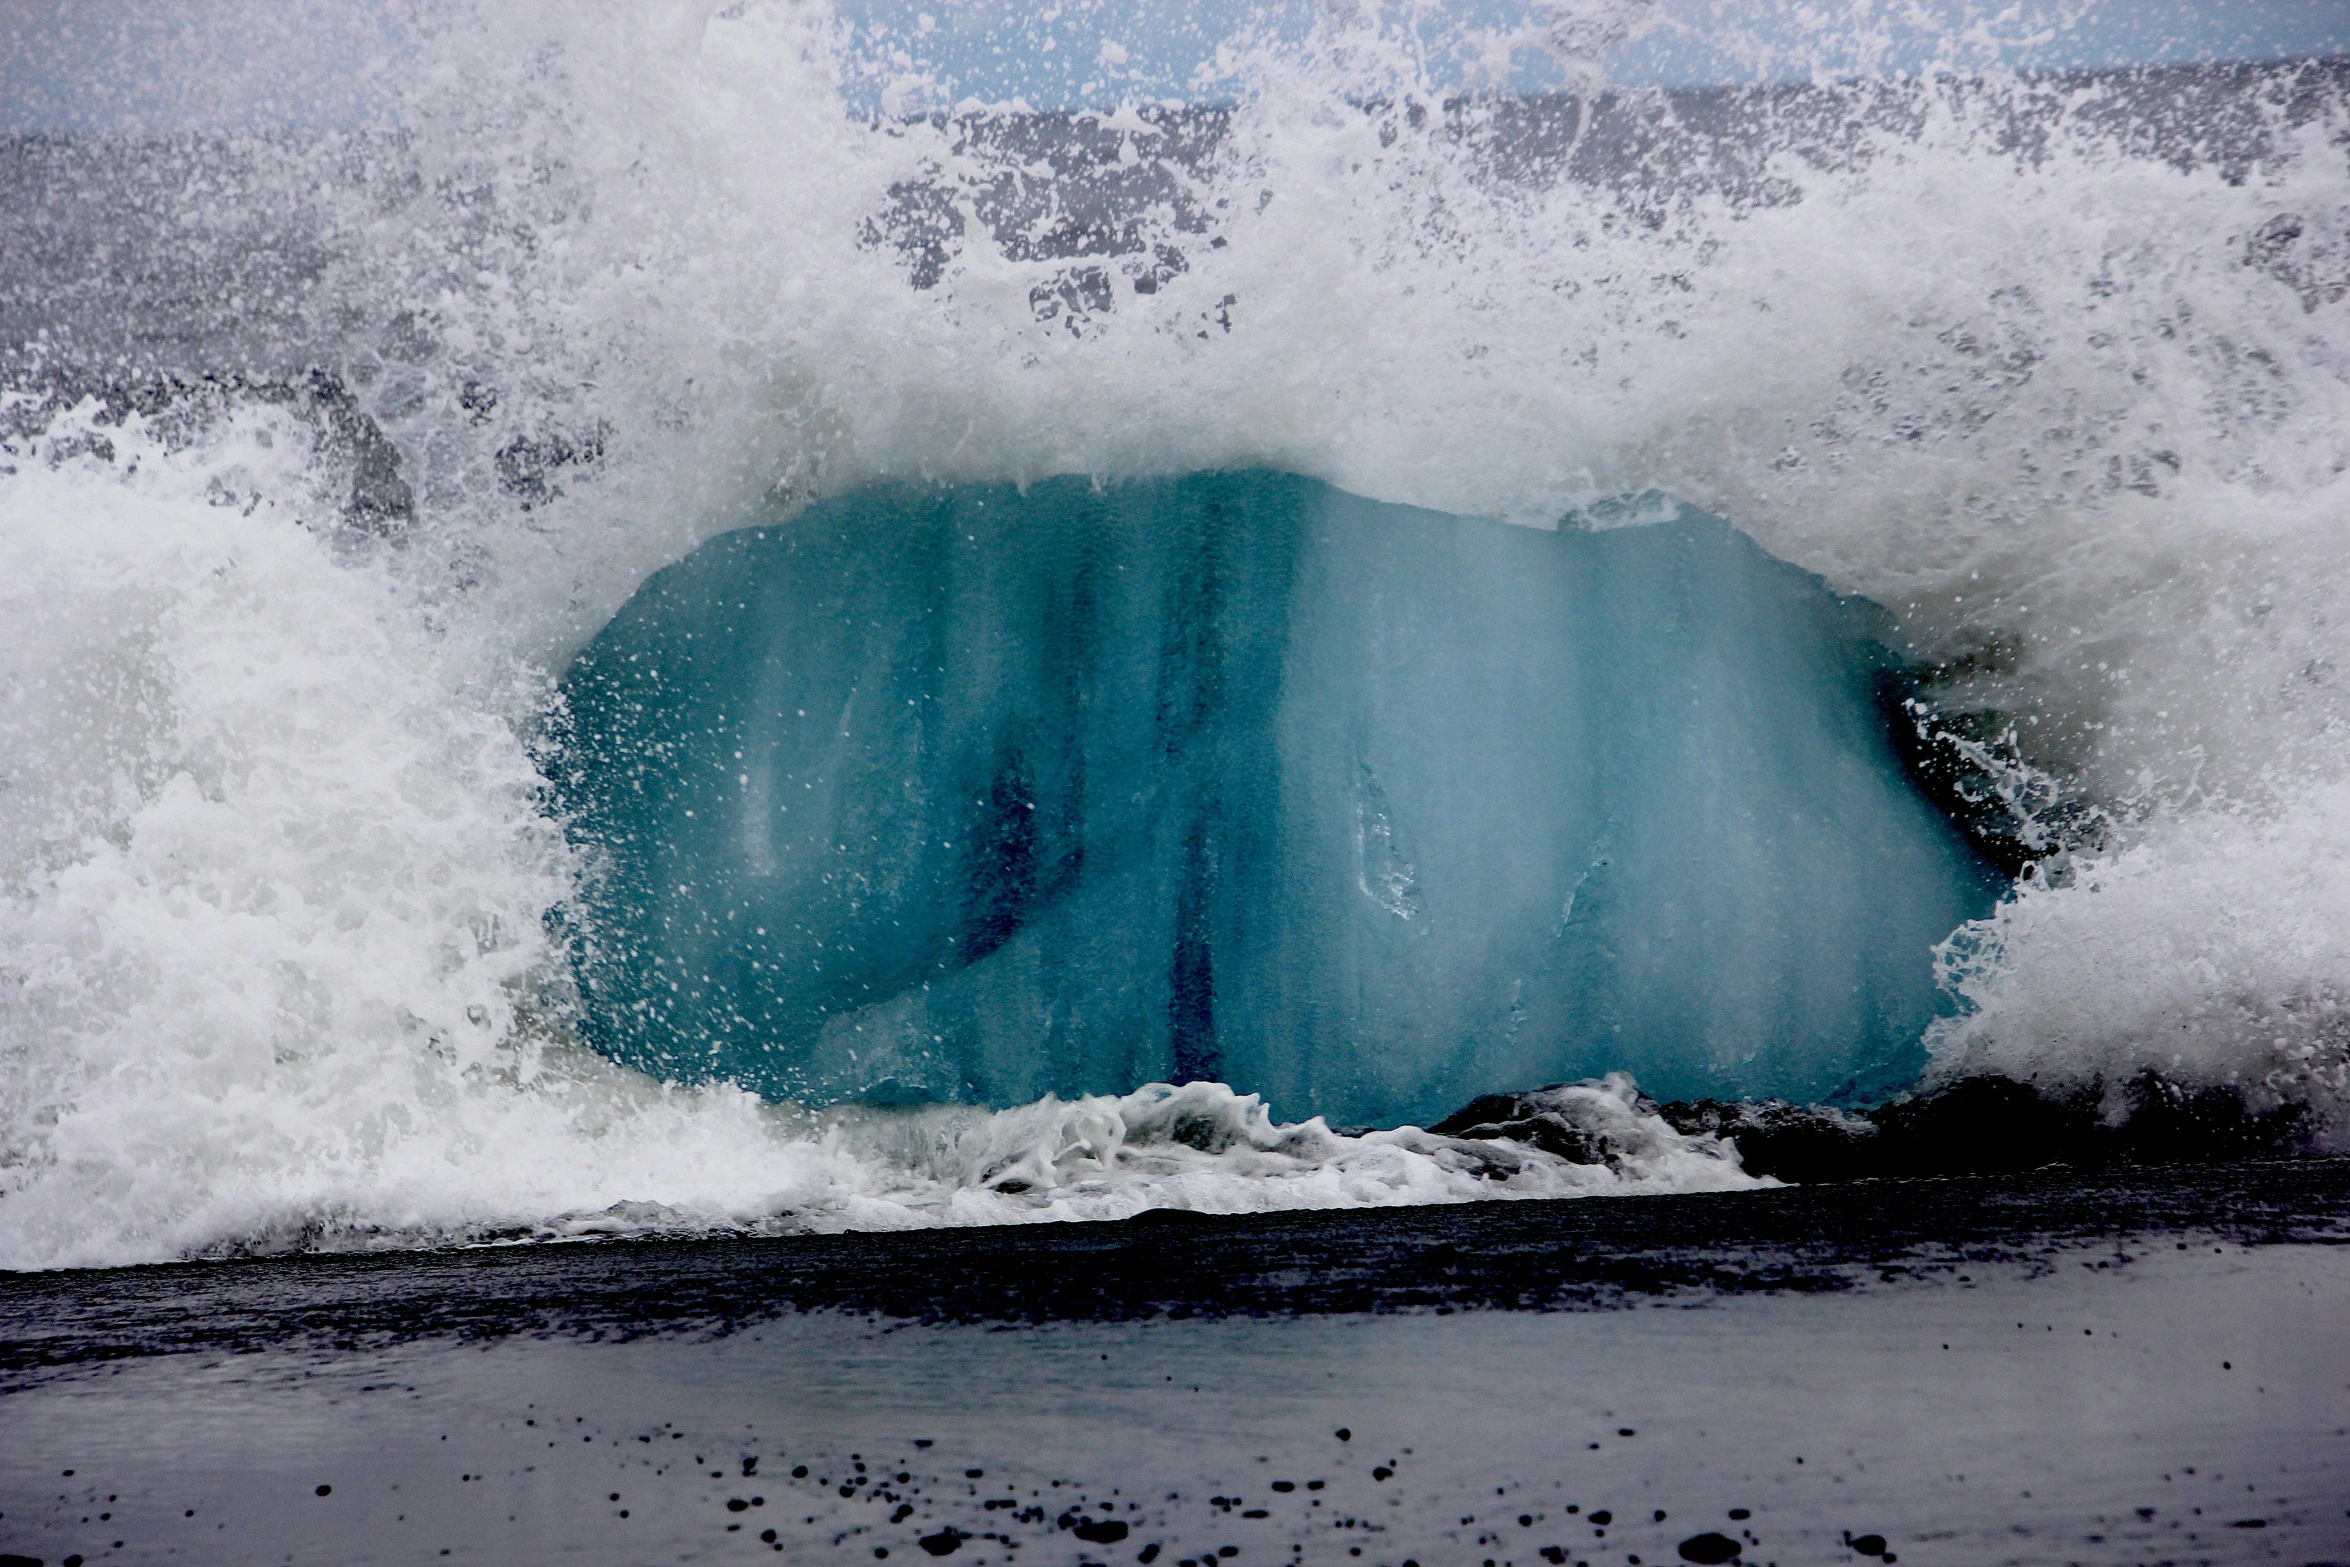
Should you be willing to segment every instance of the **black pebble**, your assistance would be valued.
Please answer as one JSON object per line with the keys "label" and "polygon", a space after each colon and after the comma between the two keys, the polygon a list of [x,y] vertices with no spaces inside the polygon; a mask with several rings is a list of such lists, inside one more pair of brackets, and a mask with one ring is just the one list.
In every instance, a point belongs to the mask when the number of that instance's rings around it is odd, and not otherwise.
{"label": "black pebble", "polygon": [[984,1470],[980,1468],[968,1468],[964,1472],[966,1478],[975,1479],[984,1477]]}
{"label": "black pebble", "polygon": [[[1338,1440],[1343,1442],[1351,1440],[1351,1429],[1342,1427],[1337,1429],[1334,1434]],[[70,1475],[73,1471],[65,1471]]]}
{"label": "black pebble", "polygon": [[1870,1556],[1882,1556],[1885,1552],[1887,1543],[1883,1536],[1873,1533],[1851,1538],[1848,1542],[1850,1549],[1861,1555]]}
{"label": "black pebble", "polygon": [[1603,1509],[1589,1513],[1589,1519],[1594,1525],[1605,1526],[1612,1523],[1612,1510]]}
{"label": "black pebble", "polygon": [[743,1498],[729,1498],[725,1505],[729,1512],[739,1513],[747,1510],[750,1504]]}
{"label": "black pebble", "polygon": [[925,1551],[934,1556],[943,1557],[957,1550],[966,1536],[959,1531],[950,1527],[931,1535],[921,1537],[918,1542]]}
{"label": "black pebble", "polygon": [[1717,1567],[1738,1557],[1743,1549],[1740,1543],[1717,1532],[1706,1532],[1684,1539],[1677,1547],[1679,1555],[1686,1561],[1705,1567]]}
{"label": "black pebble", "polygon": [[807,1465],[798,1465],[792,1469],[791,1474],[792,1478],[805,1478],[809,1472]]}
{"label": "black pebble", "polygon": [[1158,1542],[1152,1542],[1144,1547],[1137,1557],[1138,1563],[1147,1564],[1154,1562],[1161,1553],[1161,1548]]}
{"label": "black pebble", "polygon": [[1077,1537],[1090,1543],[1107,1545],[1123,1541],[1129,1534],[1129,1525],[1123,1521],[1113,1519],[1096,1522],[1083,1522],[1075,1525],[1072,1531]]}
{"label": "black pebble", "polygon": [[1751,1518],[1751,1511],[1746,1508],[1741,1507],[1729,1509],[1727,1515],[1731,1520],[1742,1521]]}
{"label": "black pebble", "polygon": [[1384,1481],[1392,1475],[1393,1471],[1385,1466],[1375,1466],[1371,1472],[1375,1480]]}
{"label": "black pebble", "polygon": [[1275,1481],[1270,1484],[1270,1489],[1277,1493],[1292,1493],[1296,1488],[1295,1482],[1289,1481]]}
{"label": "black pebble", "polygon": [[315,1489],[315,1494],[321,1497],[328,1496],[331,1492],[331,1486],[326,1484],[320,1484]]}
{"label": "black pebble", "polygon": [[1633,1428],[1618,1428],[1617,1433],[1620,1437],[1631,1437],[1636,1435],[1636,1430]]}

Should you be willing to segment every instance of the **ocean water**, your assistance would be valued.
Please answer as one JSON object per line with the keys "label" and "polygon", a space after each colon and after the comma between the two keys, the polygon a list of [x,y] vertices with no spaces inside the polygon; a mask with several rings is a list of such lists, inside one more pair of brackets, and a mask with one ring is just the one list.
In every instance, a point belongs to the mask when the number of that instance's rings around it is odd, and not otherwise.
{"label": "ocean water", "polygon": [[[349,116],[244,130],[86,129],[12,137],[0,186],[0,685],[0,1265],[17,1268],[536,1236],[872,1228],[1754,1185],[1732,1140],[1673,1128],[1639,1092],[1870,1101],[1992,1073],[2122,1114],[2147,1078],[2299,1114],[2315,1147],[2340,1149],[2350,1053],[2342,602],[2350,408],[2350,103],[2326,62],[2097,75],[1973,71],[1706,91],[1608,88],[1595,49],[1645,14],[1604,6],[1537,39],[1580,95],[1469,92],[1380,12],[1330,12],[1303,35],[1235,35],[1215,93],[1073,113],[872,93],[888,64],[822,6],[748,3],[585,15],[563,7],[404,8]],[[854,725],[863,791],[830,804],[829,851],[912,887],[886,908],[778,874],[756,904],[862,946],[895,1059],[742,1003],[834,1006],[779,943],[791,983],[719,976],[701,1018],[655,1012],[646,866],[666,856],[744,874],[758,845],[688,832],[670,735],[709,731],[656,702],[625,751],[581,654],[627,634],[651,584],[718,568],[762,587],[760,644],[839,702],[879,685],[823,620],[853,602],[885,641],[950,610],[974,630],[909,690],[990,740],[888,761],[905,723]],[[1195,593],[1073,610],[1039,517],[1221,487],[1311,493],[1344,527],[1257,518],[1219,555],[1129,505],[1128,564]],[[1584,1154],[1420,1131],[1451,1105],[1558,1079]],[[960,791],[975,802],[930,860],[871,834],[890,784]],[[924,521],[991,498],[1014,512],[968,570],[916,570]],[[1052,642],[1052,667],[1200,699],[1189,719],[1035,671],[1004,650]],[[1702,591],[1617,569],[1695,538],[1727,562]],[[756,553],[832,527],[838,578],[783,583]],[[1216,561],[1281,594],[1218,610],[1197,580]],[[640,760],[669,812],[624,820],[610,782]],[[707,600],[656,632],[713,634]],[[750,1030],[712,1053],[709,1015]]]}

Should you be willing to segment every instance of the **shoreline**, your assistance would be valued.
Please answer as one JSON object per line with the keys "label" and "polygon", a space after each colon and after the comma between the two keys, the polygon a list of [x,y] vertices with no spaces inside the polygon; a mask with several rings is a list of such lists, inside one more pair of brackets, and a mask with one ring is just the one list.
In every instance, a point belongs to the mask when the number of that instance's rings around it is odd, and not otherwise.
{"label": "shoreline", "polygon": [[2081,1172],[2058,1166],[2022,1175],[1844,1182],[1727,1193],[1638,1194],[1225,1215],[1154,1208],[1127,1220],[746,1238],[589,1240],[420,1250],[348,1251],[0,1275],[0,1392],[86,1367],[161,1355],[250,1352],[300,1345],[311,1337],[388,1347],[454,1332],[473,1338],[726,1333],[774,1316],[826,1311],[915,1323],[1020,1324],[1463,1310],[1575,1311],[1751,1294],[1850,1292],[1907,1279],[1956,1278],[1978,1264],[2042,1270],[2083,1248],[2350,1242],[2350,1159],[2319,1158]]}
{"label": "shoreline", "polygon": [[1856,1560],[1855,1544],[1904,1562],[2318,1561],[2350,1549],[2350,1347],[2333,1313],[2350,1281],[2350,1161],[1870,1184],[1746,1193],[751,1241],[601,1243],[155,1267],[0,1279],[7,1391],[0,1393],[0,1552],[98,1561],[786,1561],[1008,1563],[1287,1563],[1656,1566],[1731,1546],[1753,1564]]}

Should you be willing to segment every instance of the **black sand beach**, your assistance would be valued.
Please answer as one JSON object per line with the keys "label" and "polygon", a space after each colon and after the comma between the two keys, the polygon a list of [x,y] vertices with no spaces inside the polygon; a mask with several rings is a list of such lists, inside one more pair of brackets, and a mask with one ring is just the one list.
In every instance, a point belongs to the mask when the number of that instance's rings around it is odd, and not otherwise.
{"label": "black sand beach", "polygon": [[2114,1175],[1859,1183],[1756,1193],[753,1241],[613,1243],[272,1259],[8,1279],[0,1537],[18,1557],[59,1561],[791,1561],[1485,1563],[1853,1560],[1856,1551],[1913,1562],[2319,1562],[2350,1553],[2350,1341],[2338,1319],[2350,1275],[2350,1164],[2312,1160]]}

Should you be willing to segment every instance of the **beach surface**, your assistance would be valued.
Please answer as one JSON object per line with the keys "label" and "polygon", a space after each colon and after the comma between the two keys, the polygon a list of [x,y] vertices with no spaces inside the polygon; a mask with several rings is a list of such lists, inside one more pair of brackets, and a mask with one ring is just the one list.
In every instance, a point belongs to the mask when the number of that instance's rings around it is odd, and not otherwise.
{"label": "beach surface", "polygon": [[1733,1551],[1744,1562],[2316,1562],[2350,1558],[2350,1166],[2326,1160],[2106,1176],[1862,1183],[1835,1188],[881,1236],[506,1247],[12,1276],[0,1288],[0,1549],[43,1562],[786,1561],[1008,1563],[1668,1564]]}

